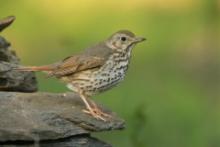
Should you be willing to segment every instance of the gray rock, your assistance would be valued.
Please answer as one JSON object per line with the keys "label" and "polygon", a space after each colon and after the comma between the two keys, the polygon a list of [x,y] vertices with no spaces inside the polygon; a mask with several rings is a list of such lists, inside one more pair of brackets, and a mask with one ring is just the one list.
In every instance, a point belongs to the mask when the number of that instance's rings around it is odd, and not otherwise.
{"label": "gray rock", "polygon": [[[0,142],[10,141],[27,140],[25,141],[38,140],[58,139],[83,134],[88,134],[91,132],[105,131],[109,130],[122,129],[124,128],[124,121],[119,118],[113,113],[108,110],[104,109],[103,111],[107,113],[112,114],[113,117],[108,119],[109,120],[105,122],[100,120],[95,119],[89,115],[82,112],[82,109],[85,108],[84,104],[78,96],[72,93],[59,94],[43,93],[28,93],[6,92],[0,92]],[[104,108],[100,106],[101,110]]]}
{"label": "gray rock", "polygon": [[38,142],[22,141],[11,142],[7,142],[1,145],[1,147],[111,147],[111,145],[97,139],[89,136],[90,135],[82,135],[78,136],[74,136],[62,139],[54,140],[50,140]]}
{"label": "gray rock", "polygon": [[13,70],[13,68],[18,66],[18,65],[6,62],[1,62],[0,60],[0,91],[12,91],[29,92],[33,92],[37,91],[37,81],[34,73],[32,72],[24,72]]}
{"label": "gray rock", "polygon": [[90,137],[85,135],[83,136],[77,136],[73,138],[69,138],[64,140],[60,140],[59,142],[44,142],[40,143],[40,146],[43,147],[110,147],[112,146],[99,140],[92,137]]}
{"label": "gray rock", "polygon": [[0,36],[0,61],[11,62],[9,63],[19,64],[19,58],[17,57],[15,52],[14,51],[10,49],[10,43],[4,39],[4,38]]}
{"label": "gray rock", "polygon": [[23,72],[12,70],[14,67],[18,66],[19,62],[19,58],[16,56],[15,52],[9,49],[10,47],[10,43],[7,42],[4,38],[0,36],[0,91],[10,91],[29,92],[33,92],[37,91],[37,83],[35,75],[33,72]]}

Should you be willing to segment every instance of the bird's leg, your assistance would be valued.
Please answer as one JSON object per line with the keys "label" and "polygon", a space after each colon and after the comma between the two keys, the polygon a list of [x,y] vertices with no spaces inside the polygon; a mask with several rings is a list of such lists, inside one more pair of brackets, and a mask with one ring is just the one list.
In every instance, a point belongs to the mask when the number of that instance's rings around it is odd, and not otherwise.
{"label": "bird's leg", "polygon": [[100,120],[106,121],[106,119],[102,117],[99,113],[96,112],[96,109],[92,108],[88,102],[87,98],[86,97],[83,93],[84,92],[81,92],[79,93],[81,98],[85,104],[87,109],[88,110],[83,110],[83,112],[90,114],[97,119],[102,119]]}
{"label": "bird's leg", "polygon": [[95,113],[101,114],[99,115],[109,118],[113,117],[111,115],[103,112],[97,105],[94,101],[90,100],[90,101],[93,106],[93,109],[97,112]]}

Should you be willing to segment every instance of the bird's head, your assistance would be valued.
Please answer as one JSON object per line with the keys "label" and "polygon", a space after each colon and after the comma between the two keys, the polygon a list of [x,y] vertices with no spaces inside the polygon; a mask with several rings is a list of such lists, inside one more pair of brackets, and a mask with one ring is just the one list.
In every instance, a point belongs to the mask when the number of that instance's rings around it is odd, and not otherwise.
{"label": "bird's head", "polygon": [[107,42],[106,42],[109,47],[113,49],[120,50],[125,50],[136,44],[141,42],[147,39],[144,39],[146,38],[134,36],[136,35],[130,31],[126,30],[121,30],[117,32],[110,36],[107,40]]}

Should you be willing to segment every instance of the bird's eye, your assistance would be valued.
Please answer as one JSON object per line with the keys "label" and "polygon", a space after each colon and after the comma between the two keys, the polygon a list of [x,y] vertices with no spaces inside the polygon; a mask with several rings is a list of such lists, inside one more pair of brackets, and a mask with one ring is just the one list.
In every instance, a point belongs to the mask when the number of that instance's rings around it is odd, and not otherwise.
{"label": "bird's eye", "polygon": [[124,37],[119,38],[122,40],[120,41],[126,41],[126,39],[128,38]]}

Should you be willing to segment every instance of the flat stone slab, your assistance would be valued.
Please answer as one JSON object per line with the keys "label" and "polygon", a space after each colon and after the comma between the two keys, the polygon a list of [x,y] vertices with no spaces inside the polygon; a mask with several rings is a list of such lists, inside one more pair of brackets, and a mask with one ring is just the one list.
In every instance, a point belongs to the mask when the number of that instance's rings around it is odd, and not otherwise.
{"label": "flat stone slab", "polygon": [[101,120],[98,120],[87,114],[81,111],[86,107],[80,98],[80,97],[72,93],[58,93],[60,94],[38,92],[36,93],[30,93],[8,92],[0,92],[0,142],[8,141],[29,140],[50,140],[85,134],[93,132],[122,129],[124,128],[124,121],[108,110],[104,109],[100,106],[103,111],[112,115],[113,117],[109,119],[105,122]]}

